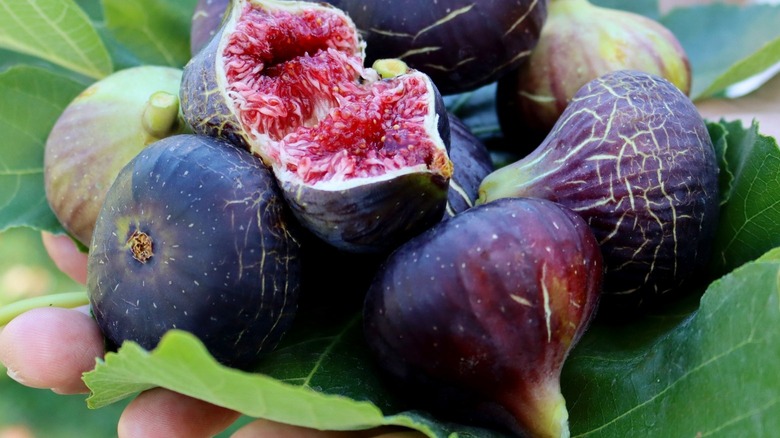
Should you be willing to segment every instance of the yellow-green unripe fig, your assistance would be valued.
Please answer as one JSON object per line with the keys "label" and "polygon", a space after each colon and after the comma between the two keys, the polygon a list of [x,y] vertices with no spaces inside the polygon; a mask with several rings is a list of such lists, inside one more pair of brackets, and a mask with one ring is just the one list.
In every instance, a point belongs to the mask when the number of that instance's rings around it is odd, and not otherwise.
{"label": "yellow-green unripe fig", "polygon": [[592,5],[588,0],[551,0],[548,18],[542,30],[539,42],[526,63],[499,81],[496,102],[501,127],[509,138],[515,141],[524,140],[531,151],[550,130],[577,91],[588,82],[610,72],[620,70],[636,70],[659,76],[669,81],[687,95],[691,86],[691,69],[687,55],[674,34],[657,21],[635,13]]}
{"label": "yellow-green unripe fig", "polygon": [[97,215],[107,192],[122,167],[150,143],[173,134],[181,133],[186,127],[180,115],[178,93],[182,73],[180,69],[158,66],[139,66],[115,72],[88,87],[69,104],[58,119],[47,139],[44,156],[44,180],[47,200],[55,215],[68,233],[83,244],[89,244]]}

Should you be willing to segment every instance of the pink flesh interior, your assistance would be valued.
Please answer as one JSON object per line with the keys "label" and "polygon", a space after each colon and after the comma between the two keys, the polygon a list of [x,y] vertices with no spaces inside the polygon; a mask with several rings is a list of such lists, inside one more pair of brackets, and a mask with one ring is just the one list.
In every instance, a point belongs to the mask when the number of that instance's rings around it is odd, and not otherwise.
{"label": "pink flesh interior", "polygon": [[245,129],[269,138],[268,144],[261,145],[262,153],[309,184],[324,181],[380,176],[392,171],[423,164],[431,166],[440,154],[426,130],[425,122],[429,109],[427,84],[419,74],[409,74],[386,80],[361,83],[362,61],[353,27],[339,14],[317,10],[295,12],[259,10],[247,5],[223,53],[229,96],[235,104]]}

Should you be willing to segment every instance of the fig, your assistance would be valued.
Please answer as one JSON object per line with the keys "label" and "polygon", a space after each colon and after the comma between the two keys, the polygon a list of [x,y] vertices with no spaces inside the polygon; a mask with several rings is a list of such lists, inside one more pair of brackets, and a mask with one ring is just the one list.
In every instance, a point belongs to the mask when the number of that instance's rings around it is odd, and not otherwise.
{"label": "fig", "polygon": [[712,143],[703,119],[689,98],[673,84],[662,77],[639,71],[623,70],[609,73],[588,83],[578,91],[548,136],[532,153],[488,175],[481,184],[478,204],[505,197],[532,197],[545,198],[563,204],[583,216],[592,228],[603,250],[606,267],[602,312],[633,313],[647,302],[657,301],[695,276],[707,261],[718,220],[718,168]]}
{"label": "fig", "polygon": [[579,340],[589,325],[598,306],[602,276],[602,254],[592,231],[581,217],[563,206],[547,200],[528,198],[507,198],[476,206],[440,223],[397,248],[380,268],[364,302],[364,329],[367,342],[379,365],[406,393],[443,418],[457,418],[459,422],[505,429],[523,436],[546,437],[568,436],[568,413],[560,385],[560,372],[570,350]]}
{"label": "fig", "polygon": [[85,246],[89,244],[97,215],[109,187],[122,167],[147,145],[159,139],[186,131],[186,126],[180,115],[178,94],[182,71],[174,68],[158,66],[139,66],[118,71],[90,85],[70,103],[59,117],[47,138],[44,153],[44,184],[47,200],[53,212],[66,231]]}
{"label": "fig", "polygon": [[453,169],[448,153],[450,137],[448,121],[442,97],[428,76],[396,60],[379,60],[370,68],[363,66],[365,44],[348,15],[331,5],[296,1],[258,0],[235,0],[215,37],[184,68],[181,92],[183,114],[196,133],[224,138],[253,152],[271,167],[284,195],[299,221],[311,232],[340,249],[356,252],[386,252],[439,220],[444,213],[449,182]]}
{"label": "fig", "polygon": [[148,146],[124,167],[109,190],[97,220],[88,255],[88,292],[93,313],[109,345],[115,347],[129,340],[151,350],[169,329],[182,329],[196,335],[219,362],[235,368],[250,369],[268,352],[272,350],[291,324],[296,312],[300,286],[300,236],[271,173],[257,157],[222,140],[189,134],[181,134],[160,140]]}
{"label": "fig", "polygon": [[445,218],[451,217],[473,206],[478,198],[478,190],[482,179],[494,170],[491,154],[487,146],[477,137],[463,121],[453,114],[449,112],[450,135],[450,156],[454,169],[449,185],[448,196]]}
{"label": "fig", "polygon": [[629,69],[642,71],[664,77],[686,94],[690,92],[691,70],[687,54],[673,33],[653,19],[631,12],[593,5],[587,0],[551,0],[549,7],[549,13],[538,42],[527,61],[498,81],[496,92],[496,106],[500,125],[505,135],[516,140],[532,138],[532,147],[523,149],[525,154],[531,151],[549,132],[575,93],[588,82],[612,71]]}
{"label": "fig", "polygon": [[346,11],[361,31],[367,43],[367,59],[400,58],[410,66],[428,74],[443,94],[449,95],[473,90],[493,82],[525,62],[538,41],[544,23],[547,17],[548,0],[515,0],[511,1],[489,0],[474,1],[454,0],[440,0],[433,2],[421,2],[417,0],[329,0],[328,2]]}

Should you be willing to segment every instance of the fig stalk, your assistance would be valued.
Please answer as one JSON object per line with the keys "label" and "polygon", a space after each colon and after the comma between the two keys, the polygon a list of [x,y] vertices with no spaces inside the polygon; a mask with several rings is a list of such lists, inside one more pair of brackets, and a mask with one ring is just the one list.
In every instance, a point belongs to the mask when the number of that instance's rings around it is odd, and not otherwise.
{"label": "fig stalk", "polygon": [[400,59],[379,59],[373,63],[372,68],[377,71],[381,78],[386,79],[394,78],[407,73],[409,69],[408,65]]}
{"label": "fig stalk", "polygon": [[168,136],[177,131],[180,125],[179,116],[179,99],[177,95],[164,91],[159,91],[150,95],[143,112],[142,119],[142,125],[147,134],[156,139],[161,139]]}

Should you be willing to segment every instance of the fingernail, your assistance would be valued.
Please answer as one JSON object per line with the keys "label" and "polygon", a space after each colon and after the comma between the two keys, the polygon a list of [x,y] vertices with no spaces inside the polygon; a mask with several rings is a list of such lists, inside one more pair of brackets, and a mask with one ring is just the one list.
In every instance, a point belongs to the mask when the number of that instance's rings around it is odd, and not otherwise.
{"label": "fingernail", "polygon": [[19,383],[24,385],[24,379],[15,371],[10,368],[7,368],[7,374],[10,378]]}

